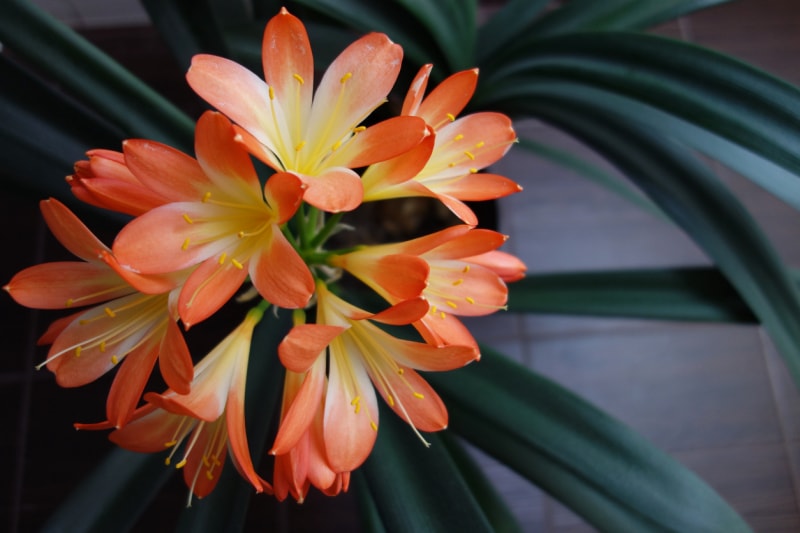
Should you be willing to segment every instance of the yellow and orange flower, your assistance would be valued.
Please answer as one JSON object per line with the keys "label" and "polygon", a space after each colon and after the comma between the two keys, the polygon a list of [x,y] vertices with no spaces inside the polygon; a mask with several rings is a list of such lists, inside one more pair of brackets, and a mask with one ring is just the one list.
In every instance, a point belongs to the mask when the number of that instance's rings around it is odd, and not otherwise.
{"label": "yellow and orange flower", "polygon": [[[332,293],[323,282],[317,282],[317,320],[315,324],[302,324],[294,327],[279,346],[279,357],[288,370],[299,373],[310,372],[318,381],[327,363],[328,381],[326,391],[317,384],[302,388],[293,401],[300,405],[319,406],[324,392],[323,441],[330,468],[337,473],[351,472],[365,460],[373,447],[378,428],[378,410],[375,389],[395,412],[417,431],[439,431],[447,426],[447,411],[439,396],[415,370],[440,371],[459,368],[478,358],[478,352],[471,346],[438,346],[396,338],[372,322],[404,326],[420,318],[428,311],[428,304],[422,299],[407,300],[377,314],[371,314],[348,303]],[[278,440],[273,448],[280,449],[292,446],[294,440],[286,435],[301,436],[313,421],[306,409],[289,410],[282,422],[280,435],[286,441]]]}
{"label": "yellow and orange flower", "polygon": [[[188,394],[180,395],[170,390],[162,394],[149,393],[144,396],[148,404],[137,410],[132,421],[122,428],[112,432],[109,438],[121,447],[134,451],[152,453],[173,448],[166,462],[170,465],[181,444],[185,443],[182,459],[174,466],[184,469],[184,479],[192,494],[200,498],[210,493],[218,481],[228,450],[235,468],[258,492],[272,492],[271,486],[256,473],[250,455],[244,421],[244,397],[250,348],[254,329],[263,316],[263,309],[257,307],[250,310],[244,321],[195,366],[195,376]],[[96,424],[77,424],[78,429],[106,429],[111,426],[108,422]]]}
{"label": "yellow and orange flower", "polygon": [[[110,256],[110,250],[92,234],[68,208],[56,200],[41,201],[42,212],[49,227],[59,241],[82,261],[44,263],[21,271],[4,287],[17,302],[28,307],[43,309],[63,309],[100,304],[54,322],[40,340],[40,344],[52,344],[44,364],[56,375],[57,382],[64,387],[75,387],[90,383],[122,362],[111,388],[106,405],[107,417],[118,427],[124,425],[133,413],[157,358],[162,375],[169,386],[182,393],[188,392],[193,370],[191,358],[179,327],[174,309],[174,291],[179,289],[179,278],[147,277],[128,272],[122,276]],[[155,294],[145,294],[133,287],[131,281],[140,287],[148,287]]]}
{"label": "yellow and orange flower", "polygon": [[301,201],[304,185],[291,173],[278,173],[270,177],[262,189],[252,163],[228,120],[218,113],[207,112],[198,120],[196,136],[197,161],[163,145],[143,147],[152,153],[146,162],[144,157],[133,166],[138,176],[147,175],[149,180],[163,179],[164,186],[180,192],[183,201],[168,203],[151,210],[129,223],[118,235],[113,247],[115,257],[124,268],[147,274],[164,274],[198,266],[185,282],[178,301],[179,316],[187,327],[207,318],[222,306],[240,287],[248,276],[262,297],[278,306],[291,308],[304,307],[313,293],[313,279],[307,266],[278,227],[295,213]]}
{"label": "yellow and orange flower", "polygon": [[187,81],[199,95],[239,125],[238,130],[252,153],[279,172],[286,171],[298,176],[308,187],[304,197],[309,204],[329,212],[350,211],[361,203],[363,194],[361,179],[353,169],[395,157],[416,145],[426,134],[425,122],[416,116],[396,117],[366,128],[361,123],[385,100],[399,73],[403,52],[385,34],[373,33],[361,38],[344,50],[328,68],[314,93],[314,66],[312,52],[304,24],[285,9],[268,22],[263,38],[262,57],[265,82],[241,65],[220,57],[205,55],[194,56]]}
{"label": "yellow and orange flower", "polygon": [[432,65],[425,65],[412,83],[401,112],[403,116],[417,116],[423,118],[435,134],[427,137],[415,148],[391,160],[377,163],[369,167],[363,174],[364,202],[396,198],[420,196],[437,198],[465,223],[473,226],[478,224],[477,215],[463,202],[497,199],[523,190],[518,184],[503,176],[479,171],[494,163],[504,156],[517,138],[510,120],[506,115],[490,112],[480,112],[456,118],[469,101],[475,89],[478,73],[475,69],[456,73],[445,80],[423,99]]}

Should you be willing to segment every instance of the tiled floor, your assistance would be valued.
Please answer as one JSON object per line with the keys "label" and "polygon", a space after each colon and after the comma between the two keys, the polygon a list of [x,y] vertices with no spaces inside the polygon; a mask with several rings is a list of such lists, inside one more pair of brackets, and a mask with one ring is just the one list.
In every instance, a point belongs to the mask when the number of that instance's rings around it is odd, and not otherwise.
{"label": "tiled floor", "polygon": [[[505,314],[473,322],[480,339],[562,383],[621,419],[705,478],[760,532],[791,532],[800,530],[800,397],[769,340],[758,328],[720,324],[704,325],[647,321]],[[533,272],[608,268],[707,264],[707,259],[679,230],[634,208],[604,190],[516,148],[496,170],[523,183],[526,192],[501,201],[501,230],[512,236],[507,248],[521,256]],[[3,411],[6,430],[0,433],[0,448],[6,456],[16,458],[2,482],[2,524],[22,532],[32,530],[66,493],[77,476],[71,464],[91,464],[92,458],[108,446],[98,435],[76,435],[68,430],[77,413],[96,413],[91,391],[57,391],[49,375],[30,370],[43,354],[31,348],[47,318],[11,305],[8,298],[0,299],[4,343],[0,360],[0,396],[12,409]],[[739,0],[667,25],[659,31],[734,54],[794,82],[800,84],[800,8],[795,0]],[[592,532],[580,518],[491,459],[481,458],[513,506],[526,532]],[[1,197],[3,216],[15,223],[0,225],[0,241],[13,252],[0,267],[0,282],[8,279],[17,269],[42,260],[52,247],[36,211],[36,199],[11,191]],[[738,192],[789,264],[800,268],[800,215],[728,170],[718,167],[721,178]],[[519,134],[580,151],[575,142],[538,123],[518,124]],[[82,12],[77,0],[55,3],[76,25],[93,25],[94,7]],[[182,490],[177,499],[161,498],[159,509],[181,504]],[[58,455],[61,448],[70,450],[68,460]]]}

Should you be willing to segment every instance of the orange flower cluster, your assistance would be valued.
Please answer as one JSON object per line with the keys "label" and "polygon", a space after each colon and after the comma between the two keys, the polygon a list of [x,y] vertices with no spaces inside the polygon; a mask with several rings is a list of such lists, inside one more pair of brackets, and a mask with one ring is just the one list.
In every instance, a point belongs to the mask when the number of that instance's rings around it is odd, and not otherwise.
{"label": "orange flower cluster", "polygon": [[[122,447],[145,453],[171,449],[167,463],[178,453],[190,494],[202,498],[214,488],[227,455],[253,488],[302,501],[311,485],[330,495],[347,489],[350,475],[370,454],[379,428],[378,395],[420,435],[447,427],[446,406],[418,372],[456,369],[480,358],[477,343],[457,317],[486,315],[506,306],[506,283],[521,278],[526,268],[517,258],[498,250],[507,237],[475,226],[479,220],[464,201],[496,199],[521,190],[511,179],[480,171],[502,158],[516,138],[509,119],[500,113],[477,113],[457,118],[474,92],[478,74],[474,69],[454,74],[425,96],[431,65],[426,65],[414,79],[399,116],[365,127],[363,123],[386,99],[399,74],[403,50],[381,33],[368,34],[345,49],[315,86],[312,53],[304,25],[284,9],[267,24],[263,42],[264,81],[240,65],[220,57],[197,55],[186,77],[191,87],[220,112],[205,112],[196,124],[195,158],[152,140],[125,140],[122,151],[92,150],[68,180],[75,195],[86,203],[134,216],[108,249],[62,204],[53,198],[40,204],[46,221],[58,240],[82,261],[48,263],[24,269],[4,287],[19,304],[40,309],[82,309],[53,323],[40,341],[52,345],[44,363],[63,387],[83,386],[119,365],[106,402],[107,422],[77,427],[114,429],[109,437]],[[277,355],[286,369],[280,426],[270,453],[276,457],[272,484],[257,475],[248,448],[244,417],[244,393],[252,333],[268,306],[294,309],[295,324],[280,344]],[[437,198],[464,223],[411,241],[344,249],[332,249],[328,238],[341,228],[340,215],[367,202],[414,196]],[[247,283],[261,300],[234,331],[195,364],[180,329],[196,325],[215,313]],[[384,298],[389,308],[372,314],[346,301],[337,282],[346,272]],[[419,341],[396,338],[378,324],[411,326],[419,333]],[[161,394],[144,391],[156,362],[169,389]],[[253,156],[275,170],[263,186],[255,170]],[[304,309],[316,307],[314,319],[307,323]]]}

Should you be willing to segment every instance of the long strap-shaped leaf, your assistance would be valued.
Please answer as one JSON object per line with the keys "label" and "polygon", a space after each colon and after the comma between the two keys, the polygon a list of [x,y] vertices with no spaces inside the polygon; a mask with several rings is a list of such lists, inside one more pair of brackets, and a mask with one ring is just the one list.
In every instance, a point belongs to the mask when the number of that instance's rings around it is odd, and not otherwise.
{"label": "long strap-shaped leaf", "polygon": [[[800,176],[800,152],[797,141],[800,137],[800,89],[729,57],[689,44],[653,36],[615,33],[598,33],[566,36],[541,41],[531,53],[490,76],[480,94],[499,100],[511,91],[520,94],[526,88],[546,80],[575,82],[636,101],[683,120],[739,146]],[[783,173],[764,174],[762,166],[748,173],[750,178],[800,210],[800,178],[792,178]],[[719,149],[720,157],[727,159],[724,149]]]}
{"label": "long strap-shaped leaf", "polygon": [[680,268],[673,269],[627,270],[541,274],[531,275],[509,286],[509,312],[545,313],[678,320],[754,323],[757,319],[733,287],[716,268]]}
{"label": "long strap-shaped leaf", "polygon": [[636,123],[603,108],[603,101],[581,99],[581,91],[571,91],[567,85],[543,86],[538,93],[522,103],[526,111],[554,123],[585,141],[622,170],[713,259],[716,265],[736,289],[774,340],[796,382],[800,385],[800,294],[790,275],[766,237],[734,195],[684,148],[668,138],[660,137]]}
{"label": "long strap-shaped leaf", "polygon": [[603,531],[642,533],[660,531],[707,533],[733,533],[750,531],[748,526],[722,499],[699,478],[627,427],[550,380],[528,370],[487,348],[482,347],[482,361],[455,372],[426,376],[441,394],[450,412],[450,428],[549,492]]}
{"label": "long strap-shaped leaf", "polygon": [[57,21],[26,0],[4,0],[0,6],[0,41],[16,54],[45,72],[66,89],[121,129],[128,136],[144,137],[163,142],[185,150],[191,150],[193,134],[193,122],[174,106],[113,60],[70,29]]}
{"label": "long strap-shaped leaf", "polygon": [[422,531],[434,533],[444,533],[452,531],[491,532],[492,528],[481,508],[444,447],[435,434],[426,437],[432,444],[428,449],[416,437],[411,429],[392,412],[382,409],[378,437],[373,451],[361,469],[376,509],[387,532],[399,532]]}

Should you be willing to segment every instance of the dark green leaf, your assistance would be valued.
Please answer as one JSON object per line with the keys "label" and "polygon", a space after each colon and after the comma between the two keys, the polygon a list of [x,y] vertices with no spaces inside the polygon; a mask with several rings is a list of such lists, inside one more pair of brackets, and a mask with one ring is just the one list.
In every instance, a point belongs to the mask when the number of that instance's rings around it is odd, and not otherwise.
{"label": "dark green leaf", "polygon": [[528,28],[540,15],[550,2],[550,0],[512,0],[506,4],[483,25],[478,29],[478,45],[476,49],[476,57],[478,64],[484,64],[493,61],[503,49],[510,46],[526,32]]}
{"label": "dark green leaf", "polygon": [[24,0],[6,0],[0,6],[0,41],[18,56],[35,66],[88,106],[124,132],[126,136],[144,137],[163,142],[187,151],[192,148],[193,122],[174,106],[106,55],[64,25],[56,21],[31,3]]}
{"label": "dark green leaf", "polygon": [[134,526],[137,519],[157,493],[160,488],[173,473],[172,469],[165,467],[163,454],[152,455],[136,453],[121,449],[114,449],[85,480],[72,491],[69,497],[49,519],[42,529],[42,533],[104,533],[110,531],[128,531]]}
{"label": "dark green leaf", "polygon": [[432,533],[456,531],[491,532],[492,528],[448,453],[436,435],[425,435],[432,445],[428,448],[418,439],[411,428],[387,409],[383,409],[377,441],[372,453],[361,468],[369,491],[387,532],[423,531]]}
{"label": "dark green leaf", "polygon": [[426,30],[436,43],[447,61],[446,65],[440,66],[448,68],[450,72],[455,72],[469,68],[474,67],[473,60],[476,37],[476,0],[396,0],[408,10]]}
{"label": "dark green leaf", "polygon": [[658,136],[635,123],[603,107],[603,103],[595,100],[584,100],[585,92],[571,90],[567,84],[540,86],[538,93],[523,103],[528,112],[552,122],[586,142],[613,163],[633,181],[707,253],[749,306],[775,342],[796,382],[800,384],[800,294],[791,277],[767,239],[735,196],[704,166],[699,163],[685,148],[669,139]]}
{"label": "dark green leaf", "polygon": [[584,272],[531,275],[509,286],[509,311],[520,312],[626,317],[677,320],[716,321],[752,323],[758,321],[735,289],[715,268],[682,268],[678,269]]}
{"label": "dark green leaf", "polygon": [[447,403],[450,414],[450,428],[552,494],[602,531],[643,533],[653,531],[729,533],[750,531],[748,526],[717,494],[695,475],[622,424],[555,383],[526,369],[483,346],[481,361],[455,372],[426,375]]}

